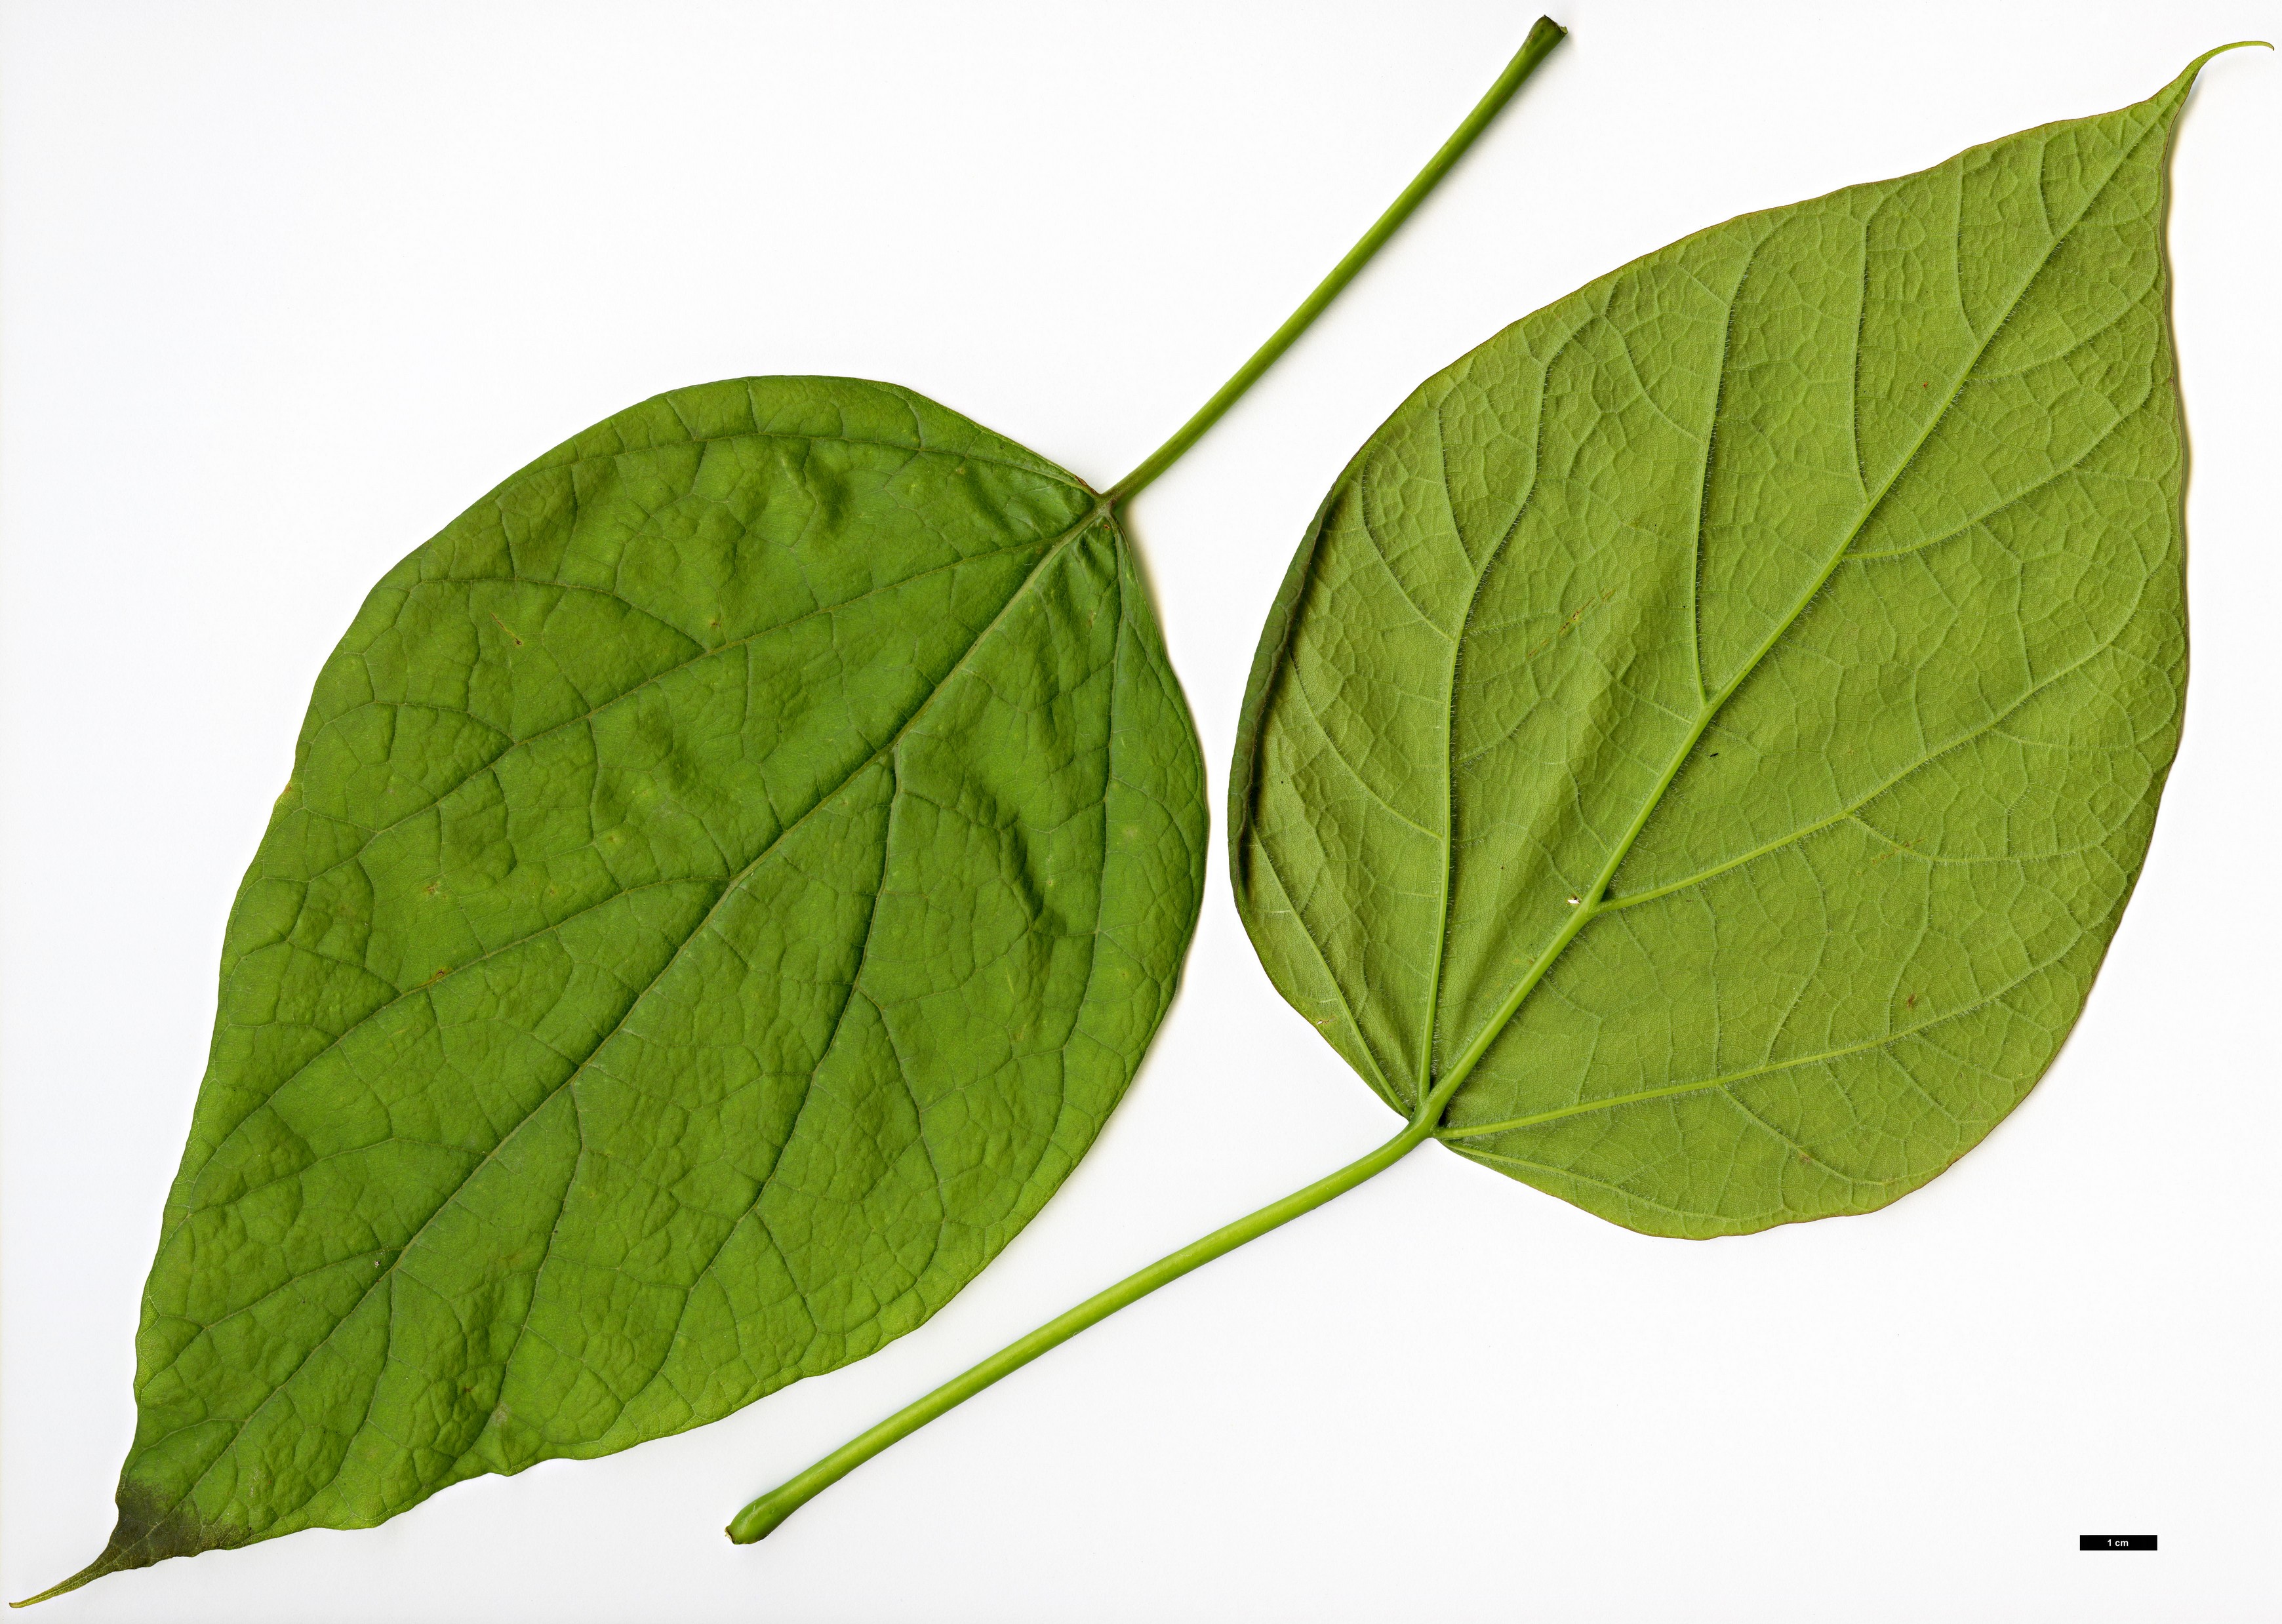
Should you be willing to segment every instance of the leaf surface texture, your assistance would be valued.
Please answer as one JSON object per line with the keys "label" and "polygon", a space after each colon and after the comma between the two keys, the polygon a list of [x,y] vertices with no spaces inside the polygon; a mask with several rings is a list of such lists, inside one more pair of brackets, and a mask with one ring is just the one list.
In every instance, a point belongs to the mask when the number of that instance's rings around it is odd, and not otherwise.
{"label": "leaf surface texture", "polygon": [[2162,228],[2168,141],[2194,69],[2146,103],[1975,147],[1931,170],[1734,220],[1647,256],[1520,321],[1421,387],[1359,452],[1324,502],[1276,600],[1254,670],[1230,788],[1230,839],[1239,909],[1276,985],[1393,1108],[1409,1115],[1438,1085],[1455,1086],[1438,1132],[1458,1152],[1636,1230],[1700,1237],[1878,1208],[1931,1179],[1985,1135],[2039,1078],[2076,1017],[2141,862],[2178,729],[2185,672],[2179,410],[2168,326]]}
{"label": "leaf surface texture", "polygon": [[601,423],[513,476],[385,576],[321,674],[283,793],[229,918],[212,1057],[146,1293],[138,1345],[138,1428],[103,1571],[314,1526],[369,1526],[462,1478],[609,1451],[718,1418],[775,1388],[861,1357],[926,1319],[1035,1215],[1103,1125],[1167,1007],[1199,904],[1205,823],[1197,742],[1127,544],[1100,498],[1054,466],[908,391],[843,380],[769,377],[666,394]]}

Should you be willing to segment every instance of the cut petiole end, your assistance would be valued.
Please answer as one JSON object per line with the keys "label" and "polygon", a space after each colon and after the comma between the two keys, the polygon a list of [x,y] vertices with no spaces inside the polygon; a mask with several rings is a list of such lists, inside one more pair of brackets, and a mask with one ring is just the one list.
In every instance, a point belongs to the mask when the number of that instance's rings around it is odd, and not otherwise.
{"label": "cut petiole end", "polygon": [[726,1527],[727,1537],[736,1544],[751,1544],[767,1537],[805,1504],[878,1452],[938,1413],[942,1389],[911,1406],[747,1504]]}
{"label": "cut petiole end", "polygon": [[807,1493],[791,1493],[789,1485],[756,1498],[732,1520],[726,1531],[732,1543],[748,1544],[758,1542],[774,1531],[811,1497]]}

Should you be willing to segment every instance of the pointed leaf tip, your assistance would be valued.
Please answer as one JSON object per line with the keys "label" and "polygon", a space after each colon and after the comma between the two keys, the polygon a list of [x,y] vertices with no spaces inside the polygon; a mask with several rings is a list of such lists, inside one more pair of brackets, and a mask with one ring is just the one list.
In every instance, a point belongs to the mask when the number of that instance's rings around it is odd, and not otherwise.
{"label": "pointed leaf tip", "polygon": [[2262,40],[2243,40],[2223,44],[2204,52],[2191,61],[2168,89],[2190,87],[2202,67],[2216,56],[2235,50],[2253,47],[2273,50],[2271,43]]}
{"label": "pointed leaf tip", "polygon": [[108,1547],[104,1555],[66,1579],[35,1595],[8,1604],[12,1609],[31,1606],[74,1590],[113,1570],[105,1564],[113,1553]]}

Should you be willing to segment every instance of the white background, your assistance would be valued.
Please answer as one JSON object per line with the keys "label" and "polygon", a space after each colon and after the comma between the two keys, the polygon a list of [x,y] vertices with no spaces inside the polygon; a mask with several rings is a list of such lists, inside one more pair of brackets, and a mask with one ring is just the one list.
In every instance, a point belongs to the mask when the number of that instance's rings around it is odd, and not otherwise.
{"label": "white background", "polygon": [[[2207,69],[2176,150],[2177,329],[2192,427],[2195,674],[2187,734],[2141,886],[2075,1040],[2030,1102],[1948,1176],[1881,1214],[1701,1244],[1641,1238],[1431,1148],[1360,1192],[1129,1311],[869,1465],[749,1550],[718,1531],[747,1497],[1085,1292],[1378,1143],[1393,1120],[1269,989],[1235,920],[1218,846],[1187,986],[1133,1091],[1091,1157],[1005,1257],[933,1323],[867,1361],[634,1452],[460,1486],[376,1532],[320,1532],[105,1580],[44,1610],[65,1620],[765,1620],[796,1624],[1332,1620],[2249,1620],[2277,1617],[2277,986],[2278,446],[2282,61],[2244,50]],[[847,373],[912,385],[1106,486],[1167,435],[1307,292],[1494,78],[1531,20],[1515,4],[278,4],[16,0],[0,25],[0,710],[4,1310],[1,1585],[14,1598],[74,1571],[102,1545],[126,1442],[137,1297],[202,1065],[225,911],[280,785],[312,678],[371,581],[494,482],[582,426],[662,389],[746,373]],[[1574,4],[1570,43],[1332,314],[1132,514],[1220,794],[1254,635],[1303,522],[1350,452],[1420,379],[1511,320],[1627,259],[1728,215],[1926,166],[1973,142],[2142,98],[2210,44],[2282,31],[2275,3]],[[2154,1532],[2156,1555],[2081,1555],[2079,1532]]]}

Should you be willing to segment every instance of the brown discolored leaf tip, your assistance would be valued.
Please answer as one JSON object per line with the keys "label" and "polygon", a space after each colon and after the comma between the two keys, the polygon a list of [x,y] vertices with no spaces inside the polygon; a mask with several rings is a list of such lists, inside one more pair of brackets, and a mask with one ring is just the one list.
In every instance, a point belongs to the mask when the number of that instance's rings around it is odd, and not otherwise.
{"label": "brown discolored leaf tip", "polygon": [[124,1483],[118,1493],[119,1518],[104,1551],[85,1568],[37,1595],[10,1604],[12,1607],[25,1607],[60,1596],[110,1574],[150,1566],[169,1558],[193,1556],[207,1551],[230,1548],[247,1542],[247,1530],[200,1520],[177,1503],[166,1504],[149,1490]]}

